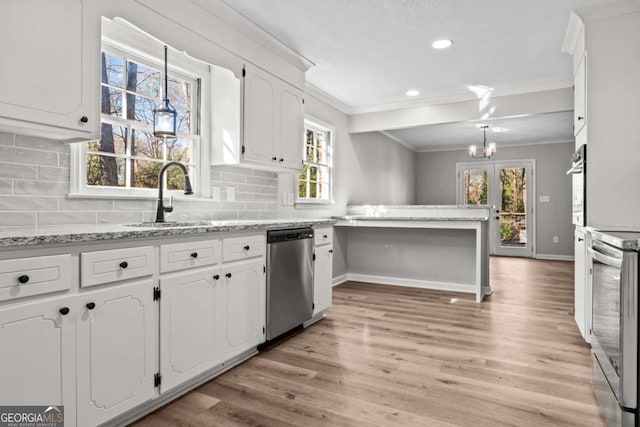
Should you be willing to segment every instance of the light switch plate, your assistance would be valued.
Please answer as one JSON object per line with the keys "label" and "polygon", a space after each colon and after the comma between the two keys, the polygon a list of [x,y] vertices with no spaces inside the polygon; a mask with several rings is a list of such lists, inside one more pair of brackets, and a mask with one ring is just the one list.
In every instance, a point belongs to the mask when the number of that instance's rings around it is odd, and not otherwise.
{"label": "light switch plate", "polygon": [[550,196],[548,195],[543,195],[539,196],[539,201],[542,203],[546,203],[550,202]]}
{"label": "light switch plate", "polygon": [[213,188],[212,186],[212,200],[217,201],[219,201],[221,196],[220,187],[218,187],[214,186]]}
{"label": "light switch plate", "polygon": [[227,189],[227,201],[235,201],[235,187],[231,186],[228,186]]}

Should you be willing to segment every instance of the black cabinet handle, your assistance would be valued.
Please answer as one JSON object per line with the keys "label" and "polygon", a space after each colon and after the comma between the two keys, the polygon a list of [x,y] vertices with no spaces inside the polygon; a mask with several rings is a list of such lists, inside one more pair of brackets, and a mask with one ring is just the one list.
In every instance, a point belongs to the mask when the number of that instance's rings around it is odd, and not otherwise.
{"label": "black cabinet handle", "polygon": [[250,249],[250,247],[251,246],[248,245],[244,246],[244,250],[247,251],[251,250]]}
{"label": "black cabinet handle", "polygon": [[86,304],[86,308],[90,310],[93,310],[95,308],[95,304],[94,302],[90,302]]}
{"label": "black cabinet handle", "polygon": [[67,315],[70,311],[71,310],[67,307],[62,307],[64,308],[60,308],[59,311],[62,315]]}
{"label": "black cabinet handle", "polygon": [[198,253],[196,252],[194,252],[189,255],[193,258],[197,258],[198,257]]}
{"label": "black cabinet handle", "polygon": [[28,275],[20,275],[18,278],[18,282],[22,284],[23,284],[27,283],[30,279]]}
{"label": "black cabinet handle", "polygon": [[213,276],[214,281],[215,280],[219,280],[220,278],[221,277],[217,274]]}
{"label": "black cabinet handle", "polygon": [[128,267],[128,262],[124,261],[119,264],[120,268],[125,269]]}
{"label": "black cabinet handle", "polygon": [[272,161],[276,161],[277,159],[277,157],[272,157]]}
{"label": "black cabinet handle", "polygon": [[80,118],[80,122],[85,123],[89,122],[88,121],[88,117],[87,116],[83,116]]}
{"label": "black cabinet handle", "polygon": [[233,277],[232,276],[232,274],[230,273],[226,273],[226,277],[229,278]]}

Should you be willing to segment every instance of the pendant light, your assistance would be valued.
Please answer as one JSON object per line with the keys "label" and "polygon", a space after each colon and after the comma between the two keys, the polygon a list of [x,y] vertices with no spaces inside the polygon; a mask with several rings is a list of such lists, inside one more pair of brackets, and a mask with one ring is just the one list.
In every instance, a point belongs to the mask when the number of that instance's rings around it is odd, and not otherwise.
{"label": "pendant light", "polygon": [[489,125],[483,125],[479,127],[483,130],[483,144],[482,153],[478,154],[478,147],[475,145],[470,145],[469,149],[469,153],[470,157],[475,158],[484,158],[488,159],[492,157],[496,152],[496,146],[495,142],[491,142],[487,144],[486,133],[486,129],[490,127]]}
{"label": "pendant light", "polygon": [[170,103],[168,97],[168,82],[167,59],[167,53],[168,49],[166,45],[164,47],[165,58],[164,62],[165,66],[164,73],[164,97],[160,108],[154,109],[154,136],[166,138],[176,136],[176,124],[177,114],[175,108]]}

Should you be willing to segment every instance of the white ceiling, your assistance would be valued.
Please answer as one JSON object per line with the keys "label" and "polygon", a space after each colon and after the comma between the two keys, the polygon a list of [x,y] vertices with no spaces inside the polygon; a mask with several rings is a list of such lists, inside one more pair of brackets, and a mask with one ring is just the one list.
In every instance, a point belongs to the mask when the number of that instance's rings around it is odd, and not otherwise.
{"label": "white ceiling", "polygon": [[390,130],[385,132],[388,136],[419,151],[442,150],[460,148],[467,148],[470,144],[482,145],[483,135],[480,125],[485,124],[491,126],[487,131],[487,142],[496,142],[498,146],[536,143],[543,142],[565,142],[573,140],[573,111],[507,118],[493,119],[477,122],[459,122],[421,126],[396,130]]}
{"label": "white ceiling", "polygon": [[[346,105],[355,112],[413,105],[421,101],[432,103],[475,99],[476,95],[469,90],[468,86],[486,86],[492,88],[494,96],[568,87],[572,85],[571,56],[560,52],[571,9],[612,0],[272,0],[222,0],[291,48],[316,64],[306,74],[307,82]],[[470,135],[463,135],[464,131],[476,127],[472,122],[426,126],[389,132],[405,143],[419,149],[469,144]],[[566,139],[572,120],[569,113],[509,120],[507,138],[510,142],[544,139]],[[431,41],[442,38],[454,39],[454,44],[450,49],[438,51],[431,48]],[[418,89],[421,93],[418,99],[405,97],[407,89]]]}

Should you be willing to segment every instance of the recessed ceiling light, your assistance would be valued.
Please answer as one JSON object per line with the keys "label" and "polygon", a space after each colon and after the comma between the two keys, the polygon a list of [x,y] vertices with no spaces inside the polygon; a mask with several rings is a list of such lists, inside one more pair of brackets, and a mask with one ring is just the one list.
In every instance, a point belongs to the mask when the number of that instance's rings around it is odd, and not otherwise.
{"label": "recessed ceiling light", "polygon": [[453,41],[449,39],[439,39],[441,40],[437,40],[432,43],[432,47],[435,49],[445,49],[450,47],[453,43]]}
{"label": "recessed ceiling light", "polygon": [[406,96],[413,97],[417,96],[421,93],[417,90],[409,90],[406,92]]}

